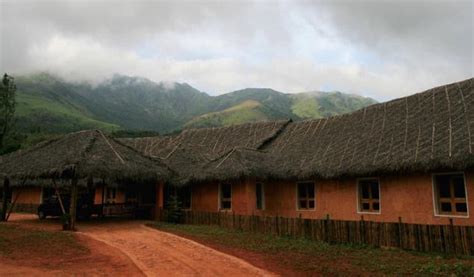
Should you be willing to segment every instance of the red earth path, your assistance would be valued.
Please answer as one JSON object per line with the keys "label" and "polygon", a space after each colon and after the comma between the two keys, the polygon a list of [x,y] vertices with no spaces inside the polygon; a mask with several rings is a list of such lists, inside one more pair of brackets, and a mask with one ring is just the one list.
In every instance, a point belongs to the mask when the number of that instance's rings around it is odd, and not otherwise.
{"label": "red earth path", "polygon": [[[39,257],[28,257],[28,261],[12,260],[0,258],[0,276],[9,275],[32,276],[63,275],[130,276],[267,276],[276,275],[268,271],[258,268],[243,260],[181,237],[144,226],[144,222],[136,221],[111,221],[80,224],[76,233],[77,239],[90,249],[90,254],[79,259],[58,261],[52,265],[55,261],[48,261],[49,266]],[[11,220],[11,224],[19,224],[23,227],[53,230],[58,230],[60,227],[57,221],[40,221],[32,215],[13,214]]]}

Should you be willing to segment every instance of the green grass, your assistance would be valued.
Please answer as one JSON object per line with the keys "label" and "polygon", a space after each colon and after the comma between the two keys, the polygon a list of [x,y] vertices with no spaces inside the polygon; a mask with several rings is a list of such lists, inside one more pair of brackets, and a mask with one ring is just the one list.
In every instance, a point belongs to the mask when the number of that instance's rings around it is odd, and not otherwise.
{"label": "green grass", "polygon": [[316,98],[301,94],[302,95],[297,95],[293,96],[294,102],[291,108],[293,113],[300,117],[301,118],[307,118],[316,119],[324,117],[320,114],[319,109],[319,105],[316,99]]}
{"label": "green grass", "polygon": [[[67,125],[74,125],[83,127],[96,128],[111,131],[119,129],[118,125],[111,124],[93,119],[84,114],[77,108],[66,103],[57,102],[38,96],[17,92],[17,100],[16,115],[20,120],[23,118],[30,118],[39,115],[45,115],[51,119],[57,118],[68,119],[66,120],[57,121]],[[56,126],[54,127],[59,130],[72,128],[69,126],[62,127],[60,126]],[[69,121],[71,123],[63,123]]]}
{"label": "green grass", "polygon": [[88,249],[82,245],[77,241],[72,233],[47,231],[43,230],[37,230],[22,228],[14,225],[1,223],[0,226],[0,256],[12,258],[17,258],[26,255],[44,255],[45,257],[73,251],[77,254],[83,254],[88,253]]}
{"label": "green grass", "polygon": [[237,124],[241,124],[249,122],[263,121],[269,119],[263,111],[261,110],[262,104],[257,101],[253,100],[246,100],[246,101],[231,107],[218,112],[214,112],[205,114],[197,117],[186,123],[185,127],[208,127],[227,126]]}
{"label": "green grass", "polygon": [[376,101],[372,99],[354,95],[344,94],[339,92],[319,93],[313,93],[305,93],[295,94],[291,96],[293,102],[291,108],[293,114],[305,119],[314,119],[342,114],[351,112],[376,103]]}
{"label": "green grass", "polygon": [[402,274],[443,275],[467,275],[472,276],[474,272],[474,257],[458,257],[446,256],[434,253],[424,253],[392,249],[382,249],[361,245],[335,245],[304,239],[295,239],[287,237],[281,237],[230,230],[213,226],[191,225],[177,225],[162,223],[156,223],[151,226],[161,230],[187,236],[200,242],[220,245],[226,248],[242,249],[264,255],[296,271],[329,274],[345,274],[355,272],[369,272],[375,274],[389,274],[398,275]]}

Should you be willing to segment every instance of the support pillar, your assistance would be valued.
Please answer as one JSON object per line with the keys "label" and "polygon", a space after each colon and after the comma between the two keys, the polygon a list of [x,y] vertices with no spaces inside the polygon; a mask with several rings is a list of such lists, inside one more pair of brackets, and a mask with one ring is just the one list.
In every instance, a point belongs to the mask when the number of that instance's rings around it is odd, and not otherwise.
{"label": "support pillar", "polygon": [[71,191],[70,208],[69,213],[70,211],[70,227],[69,225],[70,230],[74,231],[75,229],[76,218],[77,196],[78,192],[77,183],[77,179],[73,179],[71,183]]}
{"label": "support pillar", "polygon": [[9,192],[10,188],[9,187],[9,180],[8,178],[4,178],[3,187],[2,206],[1,214],[0,215],[0,221],[6,221],[7,210],[8,208],[7,196]]}
{"label": "support pillar", "polygon": [[156,196],[155,213],[154,219],[156,220],[160,220],[161,213],[164,207],[164,182],[160,181],[156,186],[155,192]]}

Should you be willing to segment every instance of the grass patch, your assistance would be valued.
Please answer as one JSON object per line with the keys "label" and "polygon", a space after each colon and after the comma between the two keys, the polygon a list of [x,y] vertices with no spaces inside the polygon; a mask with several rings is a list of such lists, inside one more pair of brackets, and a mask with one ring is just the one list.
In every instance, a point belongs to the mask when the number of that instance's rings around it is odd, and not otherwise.
{"label": "grass patch", "polygon": [[28,229],[19,227],[15,225],[0,224],[0,255],[9,258],[21,258],[25,256],[40,255],[46,258],[48,257],[59,256],[67,254],[76,254],[78,255],[90,253],[88,249],[77,241],[72,233]]}
{"label": "grass patch", "polygon": [[336,245],[304,239],[298,239],[230,230],[214,226],[194,225],[180,225],[164,223],[152,223],[150,227],[188,237],[205,244],[216,245],[231,249],[239,249],[260,254],[285,266],[299,272],[331,274],[365,273],[382,274],[426,274],[431,275],[435,274],[446,275],[452,274],[474,276],[474,257],[455,257],[432,253],[424,253],[394,249],[383,249],[362,245]]}

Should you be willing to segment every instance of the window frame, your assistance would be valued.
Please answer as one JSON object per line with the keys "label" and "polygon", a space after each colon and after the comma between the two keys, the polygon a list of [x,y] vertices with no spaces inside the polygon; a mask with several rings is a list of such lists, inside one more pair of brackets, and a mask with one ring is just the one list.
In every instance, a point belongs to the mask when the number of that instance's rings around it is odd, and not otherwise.
{"label": "window frame", "polygon": [[[468,218],[470,217],[469,210],[468,192],[467,185],[467,181],[466,176],[464,172],[445,172],[441,173],[433,173],[432,176],[432,192],[433,202],[434,216],[436,217],[459,218]],[[436,176],[442,176],[444,175],[462,175],[464,181],[464,185],[466,204],[467,211],[465,215],[459,214],[454,214],[440,213],[439,210],[439,200],[438,191],[436,185]]]}
{"label": "window frame", "polygon": [[[117,196],[117,188],[115,187],[106,187],[105,193],[105,197],[104,202],[107,204],[116,204]],[[110,196],[112,197],[109,197],[109,193],[110,191]]]}
{"label": "window frame", "polygon": [[[265,183],[263,182],[255,182],[255,191],[256,203],[255,201],[256,206],[256,210],[263,211],[264,211],[266,207],[265,202]],[[261,188],[261,206],[259,209],[258,204],[257,187],[258,184],[260,184]]]}
{"label": "window frame", "polygon": [[[233,184],[229,182],[227,183],[219,183],[218,192],[218,211],[232,211],[232,207],[233,189]],[[229,200],[225,200],[230,202],[230,208],[223,208],[222,205],[223,200],[222,189],[222,185],[229,185],[230,187],[230,195],[231,193]]]}
{"label": "window frame", "polygon": [[[296,192],[296,198],[295,196],[296,202],[296,211],[302,211],[300,212],[311,211],[315,211],[316,209],[317,204],[316,201],[316,193],[317,195],[316,186],[316,182],[311,180],[306,180],[308,181],[300,181],[296,182],[295,190]],[[300,205],[300,201],[299,192],[298,190],[299,184],[303,184],[304,183],[312,183],[314,188],[314,197],[313,199],[314,203],[314,207],[312,208],[301,208]],[[308,201],[309,198],[305,198],[307,199],[306,201]]]}
{"label": "window frame", "polygon": [[[356,193],[357,209],[357,213],[360,214],[367,214],[380,215],[382,211],[382,195],[380,178],[376,177],[365,177],[363,178],[357,178],[356,181]],[[379,196],[378,200],[379,206],[379,210],[377,211],[367,211],[363,210],[361,206],[362,202],[361,195],[361,190],[360,181],[366,181],[368,180],[372,180],[370,181],[376,180],[378,184],[379,192]]]}

